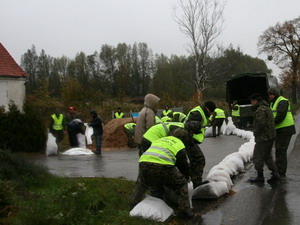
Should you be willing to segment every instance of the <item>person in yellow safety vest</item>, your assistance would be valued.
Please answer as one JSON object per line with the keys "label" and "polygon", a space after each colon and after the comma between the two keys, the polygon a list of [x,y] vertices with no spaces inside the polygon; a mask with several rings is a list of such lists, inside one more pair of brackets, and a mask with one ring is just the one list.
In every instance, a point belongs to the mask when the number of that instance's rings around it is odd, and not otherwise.
{"label": "person in yellow safety vest", "polygon": [[151,127],[147,130],[143,136],[141,143],[141,145],[139,155],[140,155],[146,151],[150,146],[152,142],[160,138],[168,136],[168,135],[172,130],[177,128],[179,127],[183,128],[184,126],[184,124],[183,123],[175,122],[166,122],[168,123],[163,123],[157,124]]}
{"label": "person in yellow safety vest", "polygon": [[130,122],[132,123],[128,123],[124,124],[124,132],[126,133],[128,140],[127,144],[129,148],[135,148],[137,146],[134,142],[134,136],[136,123]]}
{"label": "person in yellow safety vest", "polygon": [[170,106],[166,106],[164,110],[162,111],[161,118],[162,118],[169,115],[169,113],[172,113],[172,110],[168,107]]}
{"label": "person in yellow safety vest", "polygon": [[170,189],[178,195],[178,211],[177,216],[182,219],[192,218],[194,215],[188,199],[188,190],[187,185],[189,178],[189,166],[185,149],[185,144],[190,141],[191,137],[185,129],[181,128],[178,128],[172,131],[169,136],[161,138],[153,142],[149,149],[140,156],[139,161],[139,178],[130,202],[130,207],[132,208],[140,202],[143,198],[145,193],[148,189],[155,190],[161,191],[154,197],[164,198],[164,187]]}
{"label": "person in yellow safety vest", "polygon": [[192,180],[194,188],[195,188],[203,184],[207,183],[207,181],[202,181],[203,170],[205,166],[205,158],[203,153],[199,145],[203,142],[205,135],[205,128],[208,124],[208,119],[214,111],[216,107],[215,103],[211,101],[207,101],[198,106],[194,108],[188,113],[184,123],[188,123],[194,121],[199,122],[199,127],[193,136],[193,143],[187,151],[190,161],[191,180]]}
{"label": "person in yellow safety vest", "polygon": [[121,119],[119,118],[124,118],[124,113],[123,113],[121,108],[119,107],[118,106],[118,111],[114,114],[114,118]]}
{"label": "person in yellow safety vest", "polygon": [[186,115],[184,113],[180,112],[173,112],[172,117],[172,122],[184,122],[184,121],[186,117]]}
{"label": "person in yellow safety vest", "polygon": [[160,118],[157,116],[155,116],[155,123],[158,124],[162,122]]}
{"label": "person in yellow safety vest", "polygon": [[276,133],[275,144],[275,160],[280,176],[285,176],[287,169],[287,150],[292,136],[296,133],[293,116],[291,110],[290,104],[288,100],[282,96],[280,96],[278,91],[274,88],[269,88],[268,91],[269,98],[271,102],[270,107],[273,113],[274,120]]}
{"label": "person in yellow safety vest", "polygon": [[239,106],[237,101],[235,99],[231,105],[231,113],[233,124],[238,128],[240,128],[240,106]]}
{"label": "person in yellow safety vest", "polygon": [[64,138],[65,122],[64,115],[57,109],[56,109],[54,114],[51,115],[51,117],[49,129],[50,133],[55,137],[57,145],[59,150],[61,149],[60,144]]}
{"label": "person in yellow safety vest", "polygon": [[[211,122],[212,128],[213,137],[219,136],[220,135],[221,127],[224,121],[225,119],[227,124],[227,121],[226,116],[224,110],[220,109],[221,108],[216,108],[210,118]],[[217,134],[216,132],[217,129]]]}
{"label": "person in yellow safety vest", "polygon": [[172,118],[168,116],[165,116],[161,118],[161,122],[164,123],[173,121],[172,120]]}

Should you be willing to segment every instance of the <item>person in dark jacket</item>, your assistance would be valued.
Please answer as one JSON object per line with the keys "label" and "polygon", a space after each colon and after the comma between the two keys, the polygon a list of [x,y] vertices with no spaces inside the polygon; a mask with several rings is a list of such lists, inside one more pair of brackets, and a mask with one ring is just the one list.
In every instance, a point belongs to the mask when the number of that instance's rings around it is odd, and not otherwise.
{"label": "person in dark jacket", "polygon": [[249,99],[251,100],[252,110],[254,111],[253,132],[255,139],[255,144],[253,156],[253,161],[255,168],[257,171],[257,177],[253,178],[249,178],[251,182],[259,182],[264,183],[264,176],[263,171],[264,163],[267,165],[268,169],[272,171],[272,177],[268,180],[269,184],[279,179],[280,175],[279,174],[275,163],[272,157],[272,148],[276,135],[275,130],[275,126],[271,109],[270,109],[268,104],[263,98],[260,94],[257,93],[250,96]]}
{"label": "person in dark jacket", "polygon": [[82,120],[80,119],[74,119],[68,123],[68,128],[69,140],[71,147],[79,147],[79,143],[78,141],[77,134],[81,133],[84,134],[85,134],[85,128],[86,128]]}
{"label": "person in dark jacket", "polygon": [[292,136],[296,133],[293,116],[291,111],[290,104],[288,100],[282,96],[280,96],[278,91],[273,88],[269,88],[268,91],[269,99],[272,101],[270,106],[273,113],[274,120],[275,124],[276,133],[275,146],[275,150],[276,164],[278,168],[279,173],[281,176],[285,176],[287,169],[287,150]]}
{"label": "person in dark jacket", "polygon": [[90,123],[88,123],[88,126],[91,126],[93,129],[93,136],[96,142],[96,150],[95,154],[100,155],[101,153],[102,135],[103,133],[102,122],[100,118],[95,110],[92,110],[90,113],[92,117],[92,119]]}

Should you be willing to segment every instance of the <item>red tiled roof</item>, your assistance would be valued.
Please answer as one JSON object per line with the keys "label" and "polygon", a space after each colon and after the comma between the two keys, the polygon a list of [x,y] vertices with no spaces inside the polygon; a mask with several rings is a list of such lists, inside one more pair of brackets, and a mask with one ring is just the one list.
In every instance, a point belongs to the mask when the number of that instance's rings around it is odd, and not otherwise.
{"label": "red tiled roof", "polygon": [[15,61],[10,54],[0,42],[0,76],[17,77],[27,77],[28,75]]}

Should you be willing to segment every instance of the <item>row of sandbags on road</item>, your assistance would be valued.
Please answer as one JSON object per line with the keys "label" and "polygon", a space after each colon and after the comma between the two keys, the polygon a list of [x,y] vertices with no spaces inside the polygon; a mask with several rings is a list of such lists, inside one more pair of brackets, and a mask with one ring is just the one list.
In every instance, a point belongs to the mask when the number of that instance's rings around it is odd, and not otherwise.
{"label": "row of sandbags on road", "polygon": [[253,152],[255,143],[253,133],[250,131],[241,130],[236,128],[231,133],[249,141],[240,146],[239,150],[226,156],[221,162],[213,167],[209,172],[207,176],[209,183],[198,187],[193,191],[192,198],[195,199],[207,199],[218,198],[223,195],[227,193],[231,190],[233,185],[232,178],[240,173],[245,169],[245,165],[251,162],[253,156]]}

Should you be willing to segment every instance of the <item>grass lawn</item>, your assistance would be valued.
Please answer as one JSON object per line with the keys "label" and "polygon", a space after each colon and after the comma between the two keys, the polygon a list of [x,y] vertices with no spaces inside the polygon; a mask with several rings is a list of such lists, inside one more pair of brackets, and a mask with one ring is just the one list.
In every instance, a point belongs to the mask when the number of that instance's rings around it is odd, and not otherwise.
{"label": "grass lawn", "polygon": [[13,225],[83,225],[125,224],[132,225],[170,224],[175,225],[181,223],[175,218],[171,218],[168,222],[162,223],[150,220],[129,216],[129,201],[135,185],[135,183],[124,179],[108,178],[64,178],[55,176],[48,173],[45,169],[27,162],[18,155],[9,153],[0,149],[0,224]]}

